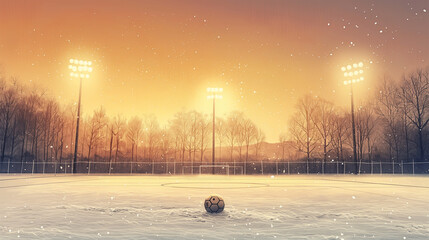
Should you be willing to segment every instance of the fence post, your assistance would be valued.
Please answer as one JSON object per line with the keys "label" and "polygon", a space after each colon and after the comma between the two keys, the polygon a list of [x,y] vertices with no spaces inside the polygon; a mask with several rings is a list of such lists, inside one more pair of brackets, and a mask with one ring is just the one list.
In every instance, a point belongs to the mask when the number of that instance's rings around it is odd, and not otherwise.
{"label": "fence post", "polygon": [[34,160],[33,158],[32,165],[32,174],[34,174],[34,168],[35,162],[34,164]]}
{"label": "fence post", "polygon": [[306,168],[307,171],[307,176],[309,173],[309,161],[307,158],[307,165],[306,163],[307,167],[306,165],[307,169]]}
{"label": "fence post", "polygon": [[343,166],[344,164],[343,169],[343,173],[345,176],[346,172],[346,162],[344,158]]}
{"label": "fence post", "polygon": [[246,175],[245,171],[246,167],[246,163],[243,162],[242,173],[242,175]]}
{"label": "fence post", "polygon": [[10,174],[10,158],[7,159],[9,159],[8,162],[8,168],[7,173]]}
{"label": "fence post", "polygon": [[339,162],[337,158],[337,170],[336,168],[337,172],[336,174],[338,175],[339,173]]}
{"label": "fence post", "polygon": [[290,161],[289,159],[288,162],[288,175],[290,175],[290,163],[289,165]]}
{"label": "fence post", "polygon": [[276,175],[278,175],[278,161],[276,161]]}
{"label": "fence post", "polygon": [[404,173],[404,167],[403,160],[401,160],[401,170],[402,176]]}
{"label": "fence post", "polygon": [[374,172],[374,160],[373,162],[371,158],[371,176]]}
{"label": "fence post", "polygon": [[91,161],[88,160],[88,176],[90,173],[91,165]]}
{"label": "fence post", "polygon": [[54,163],[55,169],[54,175],[58,174],[57,173],[57,162]]}
{"label": "fence post", "polygon": [[394,176],[395,172],[395,162],[393,159],[392,164],[392,173]]}
{"label": "fence post", "polygon": [[413,167],[413,171],[412,171],[414,176],[415,172],[415,161],[413,157],[413,165],[412,163]]}
{"label": "fence post", "polygon": [[176,175],[176,161],[175,160],[177,159],[174,159],[173,164],[173,174]]}
{"label": "fence post", "polygon": [[133,170],[133,164],[131,161],[130,166],[130,173],[132,176]]}
{"label": "fence post", "polygon": [[381,176],[383,171],[382,170],[382,162],[380,160],[380,174]]}
{"label": "fence post", "polygon": [[323,158],[322,163],[322,175],[324,175],[325,164],[325,160]]}
{"label": "fence post", "polygon": [[[261,173],[263,176],[264,173],[263,162],[261,158],[260,162],[261,160]],[[234,172],[234,174],[235,174],[235,173]]]}

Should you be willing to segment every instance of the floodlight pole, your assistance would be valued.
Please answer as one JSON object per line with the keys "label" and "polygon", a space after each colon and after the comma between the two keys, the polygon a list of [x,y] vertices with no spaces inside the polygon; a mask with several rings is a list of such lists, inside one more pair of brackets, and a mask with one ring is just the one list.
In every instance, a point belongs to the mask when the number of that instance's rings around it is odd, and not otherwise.
{"label": "floodlight pole", "polygon": [[213,96],[213,132],[212,137],[213,135],[212,144],[212,166],[213,164],[212,171],[213,176],[215,173],[215,166],[214,168],[215,162],[215,96]]}
{"label": "floodlight pole", "polygon": [[356,147],[356,134],[355,127],[354,110],[354,105],[353,88],[353,83],[354,82],[350,83],[350,87],[351,103],[351,108],[352,126],[353,144],[353,153],[355,165],[355,173],[357,174],[359,173],[358,166],[357,154]]}
{"label": "floodlight pole", "polygon": [[80,78],[79,97],[77,115],[76,133],[75,142],[75,148],[73,161],[72,166],[72,173],[74,174],[76,173],[77,165],[77,160],[78,142],[79,129],[80,115],[81,100],[82,84],[82,77],[80,77]]}

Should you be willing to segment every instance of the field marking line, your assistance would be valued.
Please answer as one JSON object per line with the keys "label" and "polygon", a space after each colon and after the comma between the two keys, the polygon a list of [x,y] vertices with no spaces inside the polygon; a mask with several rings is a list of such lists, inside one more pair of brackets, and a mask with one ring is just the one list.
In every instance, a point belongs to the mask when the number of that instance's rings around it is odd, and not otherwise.
{"label": "field marking line", "polygon": [[360,181],[344,180],[326,179],[317,179],[319,180],[326,181],[341,182],[350,183],[367,184],[378,185],[391,186],[404,187],[421,188],[425,189],[429,189],[429,186],[420,186],[404,184],[387,183],[373,182]]}
{"label": "field marking line", "polygon": [[[160,185],[163,187],[178,188],[199,189],[239,189],[258,188],[267,187],[271,186],[269,184],[261,183],[253,183],[233,182],[177,182],[173,183],[164,183]],[[242,186],[234,187],[202,187],[192,186],[194,183],[194,185],[199,184],[213,184],[224,185],[229,184],[234,185],[232,184],[239,185],[253,185],[251,186],[246,186],[240,187]],[[181,185],[186,185],[184,184],[188,184],[191,186],[180,186]],[[174,186],[176,185],[180,185],[178,186]]]}
{"label": "field marking line", "polygon": [[[12,178],[8,178],[0,179],[0,183],[2,181],[11,181],[18,180],[29,179],[33,179],[48,178],[61,177],[72,176],[70,175],[48,175],[50,174],[43,176],[37,176],[37,175],[33,177],[28,177]],[[16,175],[12,175],[10,176],[14,176]]]}
{"label": "field marking line", "polygon": [[40,183],[32,184],[22,185],[4,186],[0,186],[0,189],[14,188],[23,187],[38,186],[42,185],[59,184],[70,183],[77,182],[92,181],[99,180],[97,179],[89,179],[85,180],[81,180],[67,181],[54,182]]}

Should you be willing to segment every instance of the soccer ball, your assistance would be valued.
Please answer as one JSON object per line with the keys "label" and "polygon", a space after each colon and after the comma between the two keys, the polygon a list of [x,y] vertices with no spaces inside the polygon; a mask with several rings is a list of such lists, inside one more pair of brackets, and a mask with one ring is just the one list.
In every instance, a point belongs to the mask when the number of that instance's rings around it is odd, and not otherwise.
{"label": "soccer ball", "polygon": [[225,206],[224,200],[220,197],[215,195],[212,195],[205,199],[204,206],[207,212],[210,213],[218,213],[222,212]]}

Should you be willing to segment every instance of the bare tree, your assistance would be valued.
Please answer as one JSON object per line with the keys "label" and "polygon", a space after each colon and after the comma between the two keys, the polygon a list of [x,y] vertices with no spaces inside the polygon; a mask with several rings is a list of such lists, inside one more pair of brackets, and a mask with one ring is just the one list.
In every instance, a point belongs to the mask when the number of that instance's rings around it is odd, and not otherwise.
{"label": "bare tree", "polygon": [[190,121],[189,117],[187,113],[182,111],[183,112],[180,112],[176,113],[173,119],[170,124],[171,124],[171,128],[177,140],[177,144],[180,150],[180,158],[183,164],[184,161],[186,148],[188,144],[188,136],[190,125]]}
{"label": "bare tree", "polygon": [[91,157],[91,150],[100,143],[100,141],[102,137],[102,129],[105,127],[106,123],[106,116],[105,111],[102,107],[98,110],[94,111],[94,113],[89,123],[88,148],[88,159],[92,158]]}
{"label": "bare tree", "polygon": [[233,158],[234,147],[238,140],[238,137],[240,133],[239,128],[240,130],[240,124],[242,117],[242,113],[240,112],[233,112],[228,115],[226,122],[227,125],[225,135],[228,142],[230,146],[230,159],[233,163],[233,168],[235,173],[236,160],[237,159]]}
{"label": "bare tree", "polygon": [[[242,125],[242,133],[241,135],[243,136],[245,145],[246,145],[246,150],[245,165],[246,167],[248,162],[249,156],[249,148],[250,146],[256,139],[258,132],[257,133],[258,130],[254,123],[249,119],[248,120],[247,118],[243,120]],[[246,174],[246,168],[244,168],[244,174]]]}
{"label": "bare tree", "polygon": [[309,162],[315,149],[316,148],[319,136],[315,125],[312,119],[313,119],[316,113],[317,108],[317,103],[314,98],[309,95],[307,95],[300,99],[297,105],[297,111],[293,116],[291,120],[289,130],[295,141],[297,146],[298,150],[306,153],[307,166],[307,174],[309,171]]}
{"label": "bare tree", "polygon": [[332,139],[333,139],[332,143],[334,148],[337,155],[337,158],[339,162],[343,161],[344,166],[343,164],[345,170],[345,159],[343,158],[344,144],[345,141],[348,133],[348,127],[349,125],[347,117],[342,113],[335,112],[333,119],[333,124]]}
{"label": "bare tree", "polygon": [[155,116],[150,115],[145,117],[144,128],[144,133],[148,150],[148,158],[152,163],[152,174],[155,170],[155,160],[157,152],[156,149],[161,139],[160,136],[160,129],[159,124]]}
{"label": "bare tree", "polygon": [[385,134],[383,134],[384,141],[389,145],[389,149],[390,161],[395,161],[392,157],[392,150],[396,151],[396,160],[399,160],[400,147],[400,143],[402,138],[402,130],[400,125],[402,118],[401,100],[399,97],[400,95],[395,83],[392,80],[385,77],[384,80],[379,88],[379,93],[377,96],[377,101],[376,112],[379,116],[384,129]]}
{"label": "bare tree", "polygon": [[200,131],[199,123],[201,119],[201,114],[195,111],[188,112],[189,116],[190,122],[190,127],[188,135],[189,139],[187,148],[188,148],[188,155],[191,162],[191,172],[193,175],[193,166],[195,161],[196,155],[197,150],[199,145],[198,141],[200,138],[199,130]]}
{"label": "bare tree", "polygon": [[279,144],[281,148],[282,152],[282,161],[286,160],[285,159],[285,152],[287,140],[287,136],[286,133],[281,133],[279,136]]}
{"label": "bare tree", "polygon": [[1,160],[0,165],[4,162],[6,147],[6,142],[7,144],[10,129],[13,122],[12,122],[15,116],[16,112],[16,107],[18,100],[16,91],[13,89],[9,89],[5,91],[2,94],[0,101],[0,119],[3,133],[2,140]]}
{"label": "bare tree", "polygon": [[361,167],[363,158],[363,151],[366,141],[368,144],[368,148],[367,150],[369,154],[371,150],[371,145],[370,143],[373,131],[376,125],[376,120],[374,112],[374,107],[368,103],[358,109],[355,120],[356,128],[356,138],[357,147],[358,151],[357,152],[359,163],[358,173],[362,172],[361,171]]}
{"label": "bare tree", "polygon": [[259,128],[256,133],[255,138],[255,160],[258,160],[259,154],[261,150],[262,146],[262,144],[265,140],[266,137],[263,131]]}
{"label": "bare tree", "polygon": [[[171,144],[171,137],[169,132],[167,128],[163,128],[160,133],[161,153],[161,159],[167,162],[168,164],[168,156],[170,152]],[[167,173],[169,173],[168,169],[168,165],[167,163],[166,172]]]}
{"label": "bare tree", "polygon": [[210,122],[206,115],[202,115],[200,121],[199,120],[199,125],[200,131],[199,131],[201,136],[200,141],[201,146],[200,149],[200,160],[201,164],[203,162],[204,154],[207,148],[207,146],[210,141],[209,142],[210,130]]}
{"label": "bare tree", "polygon": [[138,117],[135,116],[129,120],[128,124],[127,135],[126,133],[127,138],[131,143],[131,160],[133,163],[134,159],[134,148],[135,150],[136,160],[137,162],[138,154],[138,146],[142,133],[142,120]]}
{"label": "bare tree", "polygon": [[[225,120],[223,118],[217,117],[216,119],[216,123],[215,127],[216,127],[215,131],[215,135],[217,140],[219,144],[219,151],[218,158],[222,159],[222,144],[224,140],[225,136],[226,126]],[[212,150],[215,151],[215,149]]]}
{"label": "bare tree", "polygon": [[315,108],[315,114],[310,115],[314,123],[314,125],[317,130],[322,141],[323,150],[323,154],[322,173],[324,173],[325,164],[327,160],[328,147],[331,145],[332,139],[333,124],[334,108],[333,104],[323,99],[319,99],[317,104]]}
{"label": "bare tree", "polygon": [[120,143],[125,133],[126,125],[125,119],[119,115],[114,118],[113,123],[112,131],[112,135],[116,136],[116,145],[115,158],[115,162],[117,161],[120,147]]}
{"label": "bare tree", "polygon": [[424,131],[426,128],[429,121],[429,115],[428,111],[429,105],[429,80],[428,71],[418,70],[407,77],[404,77],[402,86],[403,95],[406,107],[411,111],[407,116],[411,123],[416,127],[418,136],[419,161],[425,161],[425,146]]}

